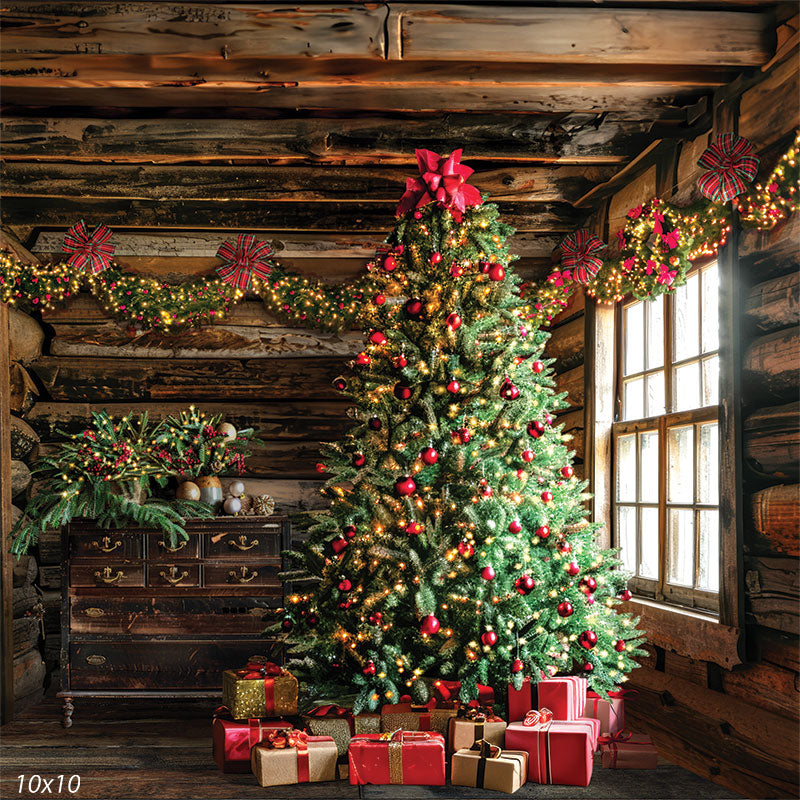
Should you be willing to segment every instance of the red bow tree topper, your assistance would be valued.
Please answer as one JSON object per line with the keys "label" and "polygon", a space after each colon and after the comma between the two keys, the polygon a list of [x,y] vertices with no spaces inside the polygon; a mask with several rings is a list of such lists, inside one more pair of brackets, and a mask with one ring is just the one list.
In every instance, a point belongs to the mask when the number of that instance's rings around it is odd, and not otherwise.
{"label": "red bow tree topper", "polygon": [[415,151],[420,172],[420,178],[408,178],[406,182],[406,190],[401,199],[396,212],[399,217],[416,208],[420,208],[434,202],[449,210],[456,221],[460,222],[467,207],[482,205],[482,198],[478,189],[466,182],[475,170],[460,163],[462,149],[455,150],[448,156],[441,156],[427,149],[418,149]]}
{"label": "red bow tree topper", "polygon": [[271,271],[271,266],[266,262],[272,252],[269,246],[263,241],[257,241],[253,234],[240,234],[235,245],[226,241],[219,248],[216,255],[224,262],[216,271],[224,281],[243,291],[250,288],[253,276],[266,281]]}
{"label": "red bow tree topper", "polygon": [[68,230],[64,240],[63,247],[64,252],[73,253],[66,262],[71,266],[82,272],[88,267],[93,275],[106,269],[111,265],[115,247],[110,242],[112,231],[104,224],[97,226],[93,233],[89,236],[85,222],[82,220]]}
{"label": "red bow tree topper", "polygon": [[595,277],[602,265],[602,260],[597,254],[608,246],[597,237],[586,230],[580,230],[566,236],[561,244],[561,264],[563,270],[571,270],[574,281],[583,284],[588,284],[591,279]]}
{"label": "red bow tree topper", "polygon": [[748,184],[754,180],[758,169],[759,159],[748,140],[733,133],[719,134],[715,140],[703,153],[697,163],[708,170],[698,179],[698,186],[702,194],[713,202],[728,202],[744,192]]}

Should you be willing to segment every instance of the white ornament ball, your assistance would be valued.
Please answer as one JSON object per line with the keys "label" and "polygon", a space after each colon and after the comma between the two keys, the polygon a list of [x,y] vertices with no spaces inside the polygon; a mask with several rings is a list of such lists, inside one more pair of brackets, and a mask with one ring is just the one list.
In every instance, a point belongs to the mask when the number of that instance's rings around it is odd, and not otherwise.
{"label": "white ornament ball", "polygon": [[224,505],[224,510],[226,514],[233,515],[238,514],[241,510],[242,504],[239,498],[235,497],[230,497],[225,500]]}
{"label": "white ornament ball", "polygon": [[230,441],[235,439],[237,434],[236,428],[230,423],[224,422],[218,427],[218,432],[224,436],[225,441]]}
{"label": "white ornament ball", "polygon": [[229,486],[228,490],[230,495],[237,498],[245,493],[245,486],[243,482],[238,480],[232,482]]}
{"label": "white ornament ball", "polygon": [[487,522],[487,526],[490,530],[494,530],[496,528],[496,524],[494,520],[488,520]]}

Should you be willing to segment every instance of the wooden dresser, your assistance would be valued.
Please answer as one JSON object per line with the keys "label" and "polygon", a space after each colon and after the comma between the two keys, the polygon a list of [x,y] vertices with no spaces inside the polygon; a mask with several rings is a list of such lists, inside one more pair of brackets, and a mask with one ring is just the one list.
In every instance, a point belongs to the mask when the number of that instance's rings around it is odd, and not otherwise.
{"label": "wooden dresser", "polygon": [[212,697],[220,694],[223,670],[243,665],[250,655],[269,655],[277,662],[282,656],[280,643],[263,637],[262,632],[272,617],[265,610],[283,606],[285,588],[278,575],[282,568],[281,552],[291,546],[290,522],[284,517],[227,517],[191,522],[185,527],[190,538],[171,550],[157,531],[138,529],[105,530],[83,521],[74,522],[62,531],[62,616],[61,673],[65,728],[70,726],[75,697],[144,697],[151,698]]}

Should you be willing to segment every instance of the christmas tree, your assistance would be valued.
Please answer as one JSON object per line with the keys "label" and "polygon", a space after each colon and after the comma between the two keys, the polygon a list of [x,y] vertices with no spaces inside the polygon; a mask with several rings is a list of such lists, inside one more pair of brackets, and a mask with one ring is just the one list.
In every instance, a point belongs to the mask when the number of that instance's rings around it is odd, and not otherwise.
{"label": "christmas tree", "polygon": [[521,280],[513,271],[506,241],[513,231],[466,180],[473,171],[460,163],[461,150],[446,158],[417,150],[421,178],[408,180],[395,227],[372,265],[377,293],[365,300],[366,345],[353,364],[353,374],[336,379],[335,386],[356,405],[350,412],[357,423],[343,442],[328,446],[321,469],[330,475],[325,487],[331,509],[319,514],[303,551],[290,554],[298,567],[289,574],[296,582],[280,626],[289,633],[293,669],[312,695],[330,697],[356,692],[355,711],[373,709],[406,696],[425,703],[432,678],[460,679],[462,701],[477,697],[477,683],[492,685],[501,697],[508,682],[520,687],[526,675],[584,674],[600,693],[618,686],[643,652],[636,620],[616,609],[629,595],[615,553],[598,547],[595,526],[585,522],[585,484],[575,476],[569,444],[557,422],[556,412],[565,407],[564,394],[555,394],[551,364],[542,354],[549,334],[531,322],[532,311],[520,297]]}

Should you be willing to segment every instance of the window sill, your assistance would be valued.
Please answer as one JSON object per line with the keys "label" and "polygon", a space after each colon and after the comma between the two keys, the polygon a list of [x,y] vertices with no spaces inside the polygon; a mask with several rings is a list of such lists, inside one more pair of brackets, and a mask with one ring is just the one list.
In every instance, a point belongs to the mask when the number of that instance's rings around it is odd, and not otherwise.
{"label": "window sill", "polygon": [[658,603],[638,597],[626,603],[625,610],[641,617],[641,627],[645,630],[648,642],[692,659],[713,662],[728,670],[743,662],[740,653],[741,630],[720,624],[717,617],[692,610]]}

